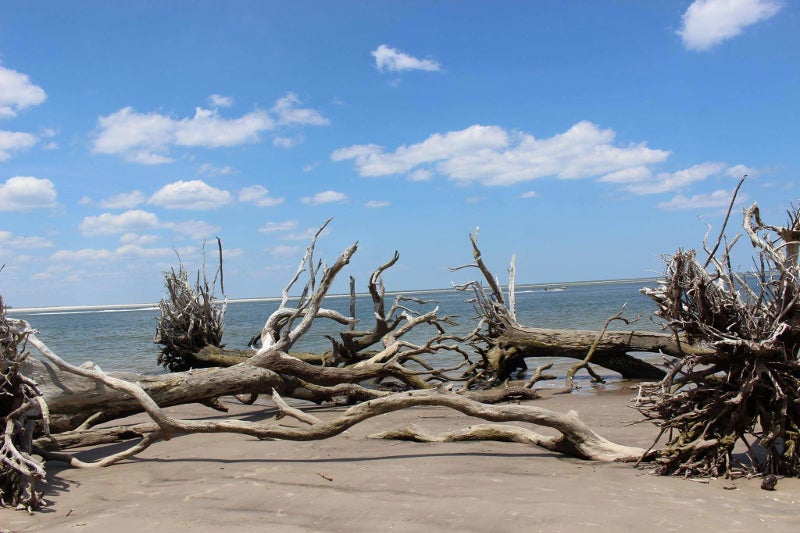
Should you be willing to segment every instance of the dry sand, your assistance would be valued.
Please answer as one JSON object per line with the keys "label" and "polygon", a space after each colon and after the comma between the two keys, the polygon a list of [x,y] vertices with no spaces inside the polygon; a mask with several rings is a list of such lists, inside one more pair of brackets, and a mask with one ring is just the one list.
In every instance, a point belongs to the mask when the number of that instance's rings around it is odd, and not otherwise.
{"label": "dry sand", "polygon": [[[421,408],[378,416],[334,438],[313,442],[262,441],[238,435],[188,435],[155,445],[138,458],[103,469],[65,470],[57,463],[48,463],[47,509],[32,516],[0,508],[0,530],[23,531],[137,532],[150,531],[379,531],[632,531],[792,531],[800,527],[800,479],[781,479],[773,492],[760,490],[760,480],[716,480],[706,483],[654,476],[630,465],[589,462],[568,458],[525,445],[489,442],[434,444],[369,440],[366,434],[415,422],[432,431],[464,427],[477,421],[443,408]],[[655,434],[651,425],[624,426],[623,422],[636,419],[636,412],[627,407],[630,391],[611,390],[594,394],[559,395],[539,400],[535,404],[562,412],[573,408],[599,433],[618,443],[647,447]],[[274,413],[267,400],[248,408],[227,402],[244,419],[261,419]],[[176,413],[210,415],[203,407],[180,407]],[[334,407],[311,408],[318,417],[330,416],[342,408]]]}

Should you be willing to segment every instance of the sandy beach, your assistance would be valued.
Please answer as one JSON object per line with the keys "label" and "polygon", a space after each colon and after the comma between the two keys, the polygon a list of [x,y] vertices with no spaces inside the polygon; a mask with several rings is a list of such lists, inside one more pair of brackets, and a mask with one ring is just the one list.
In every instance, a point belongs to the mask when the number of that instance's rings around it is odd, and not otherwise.
{"label": "sandy beach", "polygon": [[[64,469],[60,463],[48,463],[47,508],[33,515],[0,508],[0,530],[25,531],[225,531],[446,531],[680,531],[684,530],[787,531],[797,527],[800,507],[800,479],[781,479],[774,492],[760,490],[760,479],[695,481],[655,476],[629,465],[579,461],[525,445],[489,442],[432,444],[366,439],[366,435],[413,422],[435,432],[480,422],[444,408],[419,408],[375,417],[329,440],[309,442],[260,441],[239,435],[187,435],[157,444],[137,458],[103,469]],[[627,406],[631,392],[624,387],[620,390],[551,396],[536,401],[537,405],[559,411],[574,409],[600,434],[618,443],[647,447],[656,433],[650,424],[625,425],[639,414]],[[267,398],[252,406],[241,406],[231,399],[226,402],[238,416],[251,420],[270,418],[275,412]],[[205,407],[183,406],[172,411],[183,416],[218,416]],[[342,407],[309,407],[319,418],[334,415]],[[83,452],[84,460],[103,450]]]}

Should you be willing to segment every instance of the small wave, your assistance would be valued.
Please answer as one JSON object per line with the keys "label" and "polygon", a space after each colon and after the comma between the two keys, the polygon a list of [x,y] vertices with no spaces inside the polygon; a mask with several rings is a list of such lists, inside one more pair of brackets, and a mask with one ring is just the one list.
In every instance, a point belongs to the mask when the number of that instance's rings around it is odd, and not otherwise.
{"label": "small wave", "polygon": [[107,313],[132,312],[141,311],[151,311],[160,309],[156,306],[152,306],[148,307],[143,307],[119,309],[87,309],[81,310],[59,311],[42,312],[32,313],[28,314],[32,316],[67,315],[82,314]]}

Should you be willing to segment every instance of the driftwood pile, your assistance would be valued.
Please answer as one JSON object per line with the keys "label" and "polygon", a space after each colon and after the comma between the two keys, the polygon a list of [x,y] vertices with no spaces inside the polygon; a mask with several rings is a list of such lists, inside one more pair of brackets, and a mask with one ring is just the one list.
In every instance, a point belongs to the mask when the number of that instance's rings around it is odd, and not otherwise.
{"label": "driftwood pile", "polygon": [[183,264],[179,264],[178,269],[165,273],[165,287],[168,295],[159,302],[161,317],[157,325],[154,343],[160,345],[158,363],[171,372],[188,370],[202,365],[193,355],[207,346],[223,348],[222,340],[224,328],[224,317],[227,301],[218,306],[214,291],[218,277],[224,294],[221,241],[218,240],[220,258],[219,267],[210,283],[207,277],[205,266],[198,272],[193,286],[189,280],[189,275]]}
{"label": "driftwood pile", "polygon": [[[658,305],[657,313],[675,330],[713,345],[713,352],[706,354],[686,353],[676,358],[670,371],[662,381],[642,386],[638,402],[639,411],[659,425],[661,435],[668,435],[667,447],[659,452],[656,469],[659,473],[690,476],[734,475],[738,472],[793,476],[800,475],[800,288],[798,260],[800,241],[800,215],[797,209],[789,211],[787,224],[781,228],[762,223],[758,206],[754,204],[745,210],[743,227],[757,253],[754,271],[741,275],[732,266],[731,251],[738,237],[724,242],[724,227],[717,245],[710,250],[704,246],[708,258],[701,264],[694,251],[679,251],[668,260],[664,279],[658,288],[644,290]],[[735,456],[737,443],[745,451],[745,457]]]}
{"label": "driftwood pile", "polygon": [[[543,436],[529,428],[494,424],[477,425],[436,437],[412,427],[385,434],[381,437],[426,440],[509,440],[537,445],[581,458],[609,461],[637,461],[645,451],[609,442],[584,425],[574,413],[561,414],[529,405],[491,405],[484,402],[535,395],[529,388],[502,387],[490,390],[470,390],[467,378],[449,375],[456,370],[431,368],[421,356],[447,350],[467,355],[462,346],[465,340],[443,333],[448,317],[439,317],[436,310],[426,313],[415,313],[398,301],[385,313],[382,304],[381,267],[371,279],[369,287],[375,301],[377,330],[386,329],[369,357],[334,366],[308,363],[288,353],[317,319],[333,319],[347,325],[352,345],[359,345],[359,339],[369,339],[373,332],[360,332],[350,325],[355,321],[325,308],[323,303],[333,281],[357,250],[356,243],[346,248],[330,267],[313,259],[317,233],[292,279],[284,290],[281,305],[266,321],[260,336],[261,347],[243,362],[229,367],[201,369],[155,376],[113,376],[94,365],[71,366],[50,350],[23,321],[12,321],[13,327],[41,357],[26,367],[39,383],[51,412],[51,425],[57,429],[36,439],[30,449],[48,460],[62,460],[74,467],[102,467],[130,458],[157,442],[185,433],[234,432],[264,439],[310,440],[328,438],[365,419],[396,410],[423,405],[439,405],[492,422],[531,423],[556,429],[560,437]],[[275,422],[256,422],[234,419],[180,420],[166,413],[165,406],[199,401],[217,407],[213,399],[230,394],[250,403],[260,394],[270,394],[281,413],[307,424],[306,428],[288,427]],[[284,402],[283,395],[320,401],[345,397],[350,401],[362,401],[332,420],[323,421]],[[133,439],[137,440],[125,449],[87,464],[63,449]],[[98,429],[93,425],[137,412],[145,411],[153,423]],[[432,325],[437,333],[421,344],[405,340],[405,334],[420,324]],[[371,380],[391,378],[406,390],[396,393],[362,385]],[[290,306],[289,291],[305,275],[306,281],[295,304]],[[458,382],[463,384],[457,393],[449,387]],[[34,508],[37,502],[28,498],[27,507]]]}
{"label": "driftwood pile", "polygon": [[2,440],[0,444],[0,504],[13,506],[30,511],[39,507],[42,500],[36,489],[36,482],[44,479],[45,471],[42,463],[31,455],[33,450],[34,429],[37,423],[43,432],[47,432],[47,408],[35,381],[21,371],[22,366],[29,353],[25,351],[28,332],[17,327],[7,319],[2,297],[0,295],[0,416],[2,416]]}
{"label": "driftwood pile", "polygon": [[[397,254],[373,273],[367,286],[373,302],[373,327],[359,330],[353,304],[348,316],[323,306],[330,287],[357,250],[357,242],[346,248],[330,266],[313,258],[320,227],[283,294],[279,308],[266,319],[255,351],[234,356],[222,352],[222,309],[213,300],[214,283],[199,275],[193,288],[183,267],[168,275],[168,297],[162,304],[162,319],[156,339],[171,352],[161,360],[169,368],[195,369],[152,376],[107,374],[94,365],[71,366],[52,352],[26,323],[1,317],[0,414],[5,420],[1,470],[3,502],[31,510],[41,503],[34,484],[44,471],[31,452],[78,467],[107,466],[133,456],[157,442],[186,433],[230,432],[266,439],[314,440],[327,438],[375,415],[421,405],[439,405],[491,422],[531,423],[556,429],[559,437],[545,437],[524,426],[484,424],[432,436],[415,427],[388,431],[379,436],[423,441],[500,440],[529,443],[581,458],[608,461],[653,461],[658,474],[715,476],[736,471],[735,445],[741,441],[750,456],[749,472],[800,476],[800,458],[797,446],[800,433],[800,328],[798,270],[797,262],[800,227],[796,209],[785,228],[763,225],[756,205],[745,212],[745,229],[759,253],[757,276],[745,277],[731,267],[730,251],[735,241],[724,241],[724,231],[703,265],[693,252],[680,251],[668,260],[663,284],[643,291],[654,300],[671,333],[548,330],[519,325],[515,313],[513,259],[507,296],[483,262],[475,234],[471,238],[474,262],[461,268],[477,268],[484,278],[456,288],[472,293],[478,326],[464,338],[446,333],[452,317],[415,310],[399,297],[386,309],[382,273],[397,262]],[[533,385],[545,376],[546,364],[538,368],[527,383],[510,384],[509,378],[533,357],[570,357],[576,360],[563,391],[569,392],[574,372],[597,365],[649,382],[641,384],[635,406],[666,435],[666,446],[646,451],[609,442],[587,428],[573,413],[561,414],[529,405],[495,405],[502,400],[536,397]],[[224,411],[217,398],[231,395],[250,404],[261,394],[270,395],[281,414],[302,422],[306,428],[234,419],[180,420],[164,411],[171,404],[202,403]],[[334,320],[344,331],[330,337],[331,351],[308,359],[293,355],[292,348],[317,320]],[[285,403],[287,397],[317,402],[358,403],[326,422]],[[88,464],[65,452],[67,448],[136,439],[128,448]],[[425,357],[442,352],[457,353],[465,361],[456,368],[434,368]],[[151,423],[95,429],[94,425],[144,411]],[[660,352],[673,360],[667,372],[630,354],[639,351]],[[411,342],[408,334],[417,327],[433,328],[424,342]],[[212,368],[194,368],[200,356]],[[211,336],[193,338],[199,326]],[[38,358],[27,357],[28,346],[39,352]],[[356,298],[351,278],[351,302]],[[610,320],[625,320],[621,312]]]}

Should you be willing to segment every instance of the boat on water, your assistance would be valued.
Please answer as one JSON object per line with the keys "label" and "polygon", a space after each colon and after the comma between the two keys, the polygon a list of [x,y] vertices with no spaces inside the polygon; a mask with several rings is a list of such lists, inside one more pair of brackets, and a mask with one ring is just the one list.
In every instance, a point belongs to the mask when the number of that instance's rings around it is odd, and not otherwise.
{"label": "boat on water", "polygon": [[548,286],[543,289],[546,291],[550,291],[557,292],[566,290],[566,286]]}

